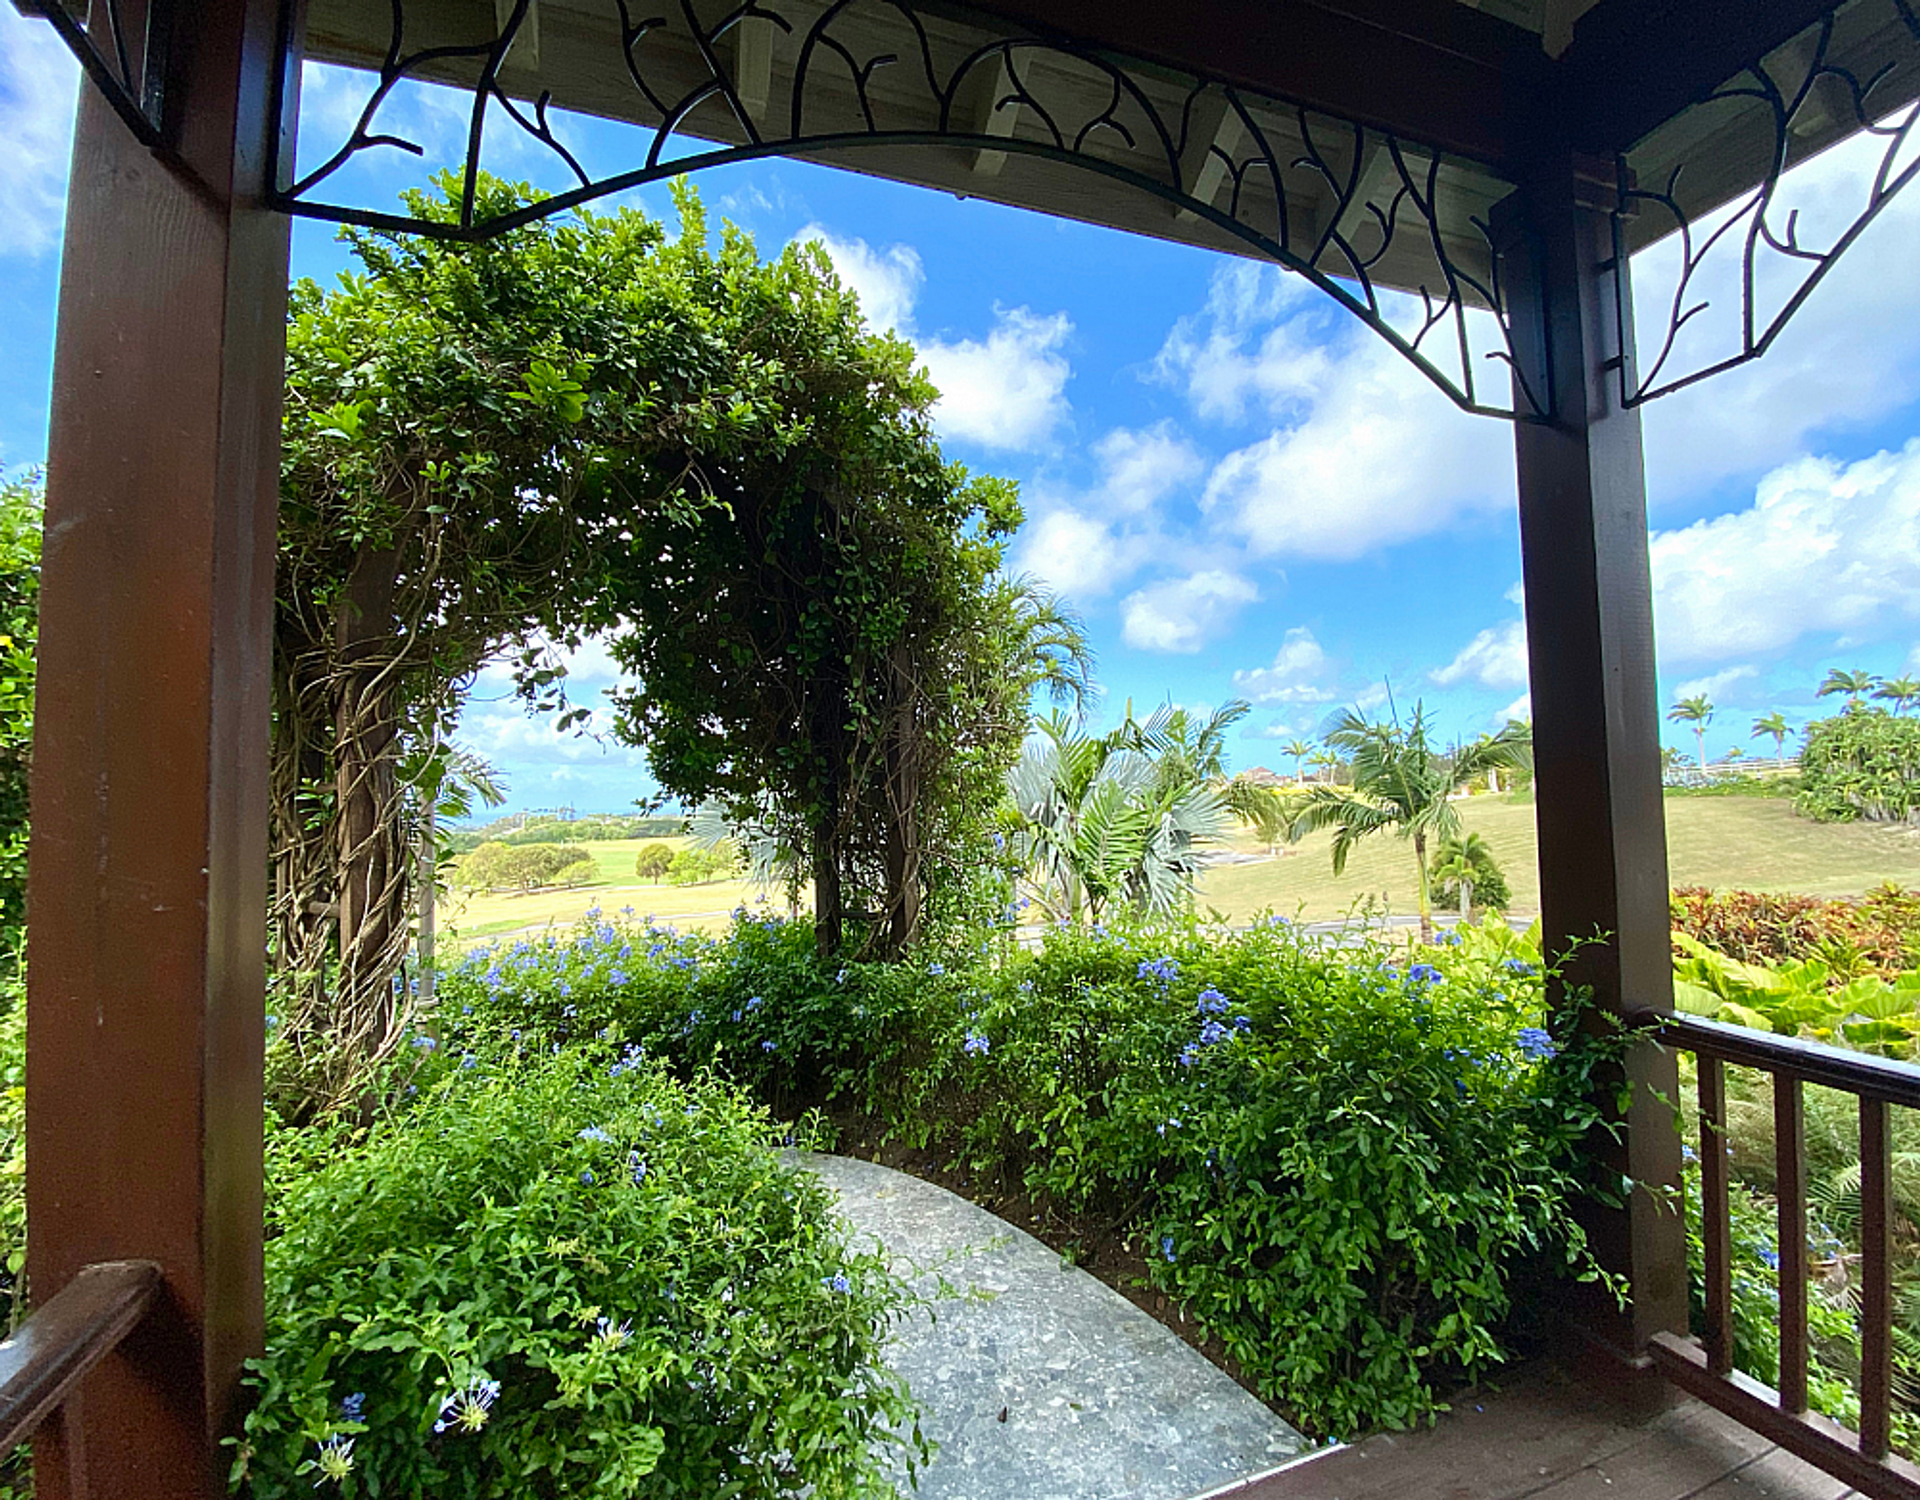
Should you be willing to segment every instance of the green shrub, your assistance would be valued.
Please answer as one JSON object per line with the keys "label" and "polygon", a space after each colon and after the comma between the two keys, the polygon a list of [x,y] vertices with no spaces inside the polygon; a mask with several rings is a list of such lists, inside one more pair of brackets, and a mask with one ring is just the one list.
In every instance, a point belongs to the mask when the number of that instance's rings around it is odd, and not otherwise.
{"label": "green shrub", "polygon": [[1800,764],[1802,789],[1796,804],[1805,814],[1823,821],[1920,821],[1920,719],[1896,716],[1882,709],[1860,707],[1808,724]]}
{"label": "green shrub", "polygon": [[544,886],[588,884],[598,878],[598,867],[591,854],[582,848],[551,844],[510,845],[494,841],[480,846],[460,859],[453,872],[454,883],[468,889],[535,888]]}
{"label": "green shrub", "polygon": [[590,1046],[526,1055],[511,1038],[492,1048],[448,1060],[430,1054],[410,1107],[362,1133],[339,1126],[273,1135],[269,1164],[268,1354],[250,1366],[255,1401],[234,1470],[252,1497],[305,1496],[334,1479],[342,1496],[525,1497],[576,1495],[703,1497],[892,1496],[883,1451],[922,1455],[905,1386],[879,1363],[881,1341],[907,1295],[876,1256],[850,1252],[831,1217],[828,1190],[774,1155],[774,1126],[738,1094],[714,1082],[676,1083],[639,1055]]}
{"label": "green shrub", "polygon": [[673,852],[666,871],[666,879],[673,885],[692,885],[730,877],[738,873],[739,859],[737,850],[730,844],[721,844],[710,847],[687,846]]}
{"label": "green shrub", "polygon": [[1056,930],[1037,954],[1009,951],[1002,936],[902,964],[821,965],[808,924],[743,913],[722,940],[595,917],[566,938],[484,953],[444,982],[443,1000],[471,1010],[450,1033],[517,1025],[529,1045],[566,1044],[607,1027],[672,1059],[682,1073],[716,1067],[785,1109],[837,1098],[898,1139],[949,1147],[982,1173],[1052,1205],[1127,1228],[1150,1255],[1154,1279],[1228,1349],[1257,1388],[1314,1431],[1342,1435],[1431,1413],[1437,1390],[1502,1358],[1516,1282],[1536,1274],[1596,1275],[1570,1205],[1590,1191],[1582,1145],[1595,1125],[1590,1075],[1612,1044],[1587,1040],[1558,1053],[1543,1029],[1541,977],[1504,923],[1425,953],[1322,942],[1282,922],[1231,935],[1191,926],[1146,931]]}
{"label": "green shrub", "polygon": [[23,480],[0,479],[0,962],[12,966],[24,936],[29,763],[31,754],[42,519],[42,500],[38,474],[31,473]]}

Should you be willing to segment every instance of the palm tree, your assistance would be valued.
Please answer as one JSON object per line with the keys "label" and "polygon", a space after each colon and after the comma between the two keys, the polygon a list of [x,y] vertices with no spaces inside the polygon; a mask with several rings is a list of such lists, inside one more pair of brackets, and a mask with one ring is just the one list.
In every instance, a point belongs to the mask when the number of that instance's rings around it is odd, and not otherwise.
{"label": "palm tree", "polygon": [[1910,704],[1920,700],[1920,679],[1907,675],[1880,682],[1873,694],[1874,698],[1892,702],[1896,713],[1903,713]]}
{"label": "palm tree", "polygon": [[1390,829],[1412,842],[1418,875],[1418,902],[1422,942],[1433,941],[1427,843],[1459,837],[1462,825],[1450,799],[1466,785],[1495,767],[1522,769],[1531,761],[1531,732],[1513,723],[1491,735],[1442,755],[1431,746],[1423,707],[1417,703],[1409,723],[1371,721],[1350,709],[1324,738],[1329,746],[1345,752],[1353,784],[1349,787],[1316,786],[1308,791],[1295,831],[1333,828],[1332,862],[1335,875],[1343,873],[1349,852],[1363,838]]}
{"label": "palm tree", "polygon": [[1776,740],[1776,761],[1779,768],[1784,770],[1784,741],[1792,729],[1782,713],[1775,711],[1767,715],[1754,720],[1751,738],[1771,737]]}
{"label": "palm tree", "polygon": [[1680,699],[1670,709],[1667,716],[1670,722],[1691,724],[1696,734],[1698,760],[1701,773],[1705,776],[1707,765],[1704,752],[1704,733],[1713,716],[1714,709],[1707,695],[1703,693],[1691,697]]}
{"label": "palm tree", "polygon": [[1474,884],[1482,868],[1492,863],[1492,852],[1480,834],[1469,832],[1462,837],[1443,841],[1436,850],[1435,862],[1429,875],[1436,882],[1457,882],[1459,889],[1459,915],[1463,921],[1470,919]]}
{"label": "palm tree", "polygon": [[1309,741],[1295,738],[1282,747],[1282,752],[1295,758],[1296,768],[1295,783],[1303,782],[1302,764],[1305,757],[1313,752],[1315,746]]}
{"label": "palm tree", "polygon": [[[1175,912],[1190,898],[1201,847],[1225,836],[1234,818],[1222,793],[1197,776],[1181,780],[1127,740],[1145,736],[1146,727],[1129,720],[1111,736],[1084,736],[1057,714],[1040,722],[1008,777],[1008,793],[1019,822],[1017,850],[1027,862],[1040,905],[1058,920],[1098,919],[1116,905],[1162,914]],[[1191,737],[1183,743],[1190,754],[1197,748]]]}
{"label": "palm tree", "polygon": [[1859,711],[1866,697],[1875,693],[1880,681],[1876,676],[1863,670],[1846,671],[1831,668],[1826,678],[1817,690],[1817,696],[1823,697],[1838,694],[1847,695],[1846,711]]}
{"label": "palm tree", "polygon": [[1025,575],[1007,580],[1005,588],[1012,615],[1012,637],[1008,658],[1029,678],[1029,686],[1042,688],[1055,706],[1070,706],[1078,718],[1098,695],[1093,676],[1095,663],[1083,620],[1067,606],[1061,597],[1038,580]]}
{"label": "palm tree", "polygon": [[1308,757],[1308,763],[1314,765],[1318,771],[1324,773],[1319,779],[1330,785],[1337,780],[1337,774],[1343,763],[1340,756],[1335,750],[1323,747]]}

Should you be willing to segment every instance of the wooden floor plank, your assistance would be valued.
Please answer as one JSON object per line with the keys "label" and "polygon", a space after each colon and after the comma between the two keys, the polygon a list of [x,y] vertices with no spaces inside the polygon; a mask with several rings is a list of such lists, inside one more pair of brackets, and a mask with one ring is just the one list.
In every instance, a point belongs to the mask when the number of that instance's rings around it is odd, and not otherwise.
{"label": "wooden floor plank", "polygon": [[1845,1500],[1847,1487],[1778,1450],[1762,1438],[1698,1402],[1686,1401],[1649,1417],[1634,1414],[1558,1364],[1546,1362],[1516,1370],[1500,1390],[1464,1394],[1432,1430],[1375,1435],[1354,1446],[1247,1485],[1233,1500]]}

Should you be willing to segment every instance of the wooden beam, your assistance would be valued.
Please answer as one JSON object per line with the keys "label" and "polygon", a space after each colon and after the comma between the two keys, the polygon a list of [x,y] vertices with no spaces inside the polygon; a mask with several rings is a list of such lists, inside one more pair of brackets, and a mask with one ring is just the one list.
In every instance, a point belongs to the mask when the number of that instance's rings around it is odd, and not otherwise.
{"label": "wooden beam", "polygon": [[1560,64],[1561,81],[1540,107],[1558,112],[1576,149],[1605,155],[1625,150],[1665,120],[1711,92],[1757,58],[1788,41],[1818,20],[1833,0],[1601,0],[1580,17]]}
{"label": "wooden beam", "polygon": [[[953,105],[953,124],[972,133],[1004,139],[1015,135],[1022,107],[1015,94],[1015,81],[1004,50],[975,63],[954,94]],[[997,177],[1007,161],[1007,152],[980,148],[969,153],[971,170],[978,176]]]}
{"label": "wooden beam", "polygon": [[[1557,972],[1555,995],[1587,995],[1588,1025],[1603,1026],[1595,1011],[1620,1016],[1672,1009],[1669,904],[1646,510],[1638,410],[1620,405],[1619,361],[1631,371],[1633,350],[1614,348],[1613,276],[1627,271],[1611,263],[1612,164],[1564,155],[1503,204],[1495,220],[1516,333],[1516,405],[1528,409],[1529,393],[1551,406],[1551,421],[1516,423],[1517,472],[1533,717],[1544,947]],[[1678,1204],[1680,1140],[1673,1113],[1679,1090],[1674,1054],[1648,1041],[1635,1046],[1623,1063],[1630,1099],[1621,1146],[1600,1135],[1595,1144],[1610,1168],[1635,1183],[1625,1209],[1594,1209],[1589,1226],[1600,1258],[1629,1282],[1632,1306],[1622,1320],[1602,1296],[1587,1311],[1596,1340],[1632,1360],[1657,1332],[1687,1330],[1687,1250]]]}
{"label": "wooden beam", "polygon": [[45,1302],[92,1262],[139,1258],[159,1264],[166,1282],[154,1311],[93,1373],[36,1442],[36,1491],[42,1500],[203,1500],[226,1493],[227,1433],[243,1359],[259,1351],[262,1325],[262,1073],[269,665],[289,222],[263,207],[274,117],[276,0],[202,0],[177,41],[168,127],[189,180],[139,146],[96,91],[83,89],[74,145],[53,379],[29,857],[28,1142],[31,1288]]}
{"label": "wooden beam", "polygon": [[1206,6],[1169,6],[1158,0],[980,0],[972,7],[1030,27],[1321,109],[1479,160],[1502,163],[1523,151],[1528,121],[1552,67],[1535,33],[1450,0],[1214,0]]}

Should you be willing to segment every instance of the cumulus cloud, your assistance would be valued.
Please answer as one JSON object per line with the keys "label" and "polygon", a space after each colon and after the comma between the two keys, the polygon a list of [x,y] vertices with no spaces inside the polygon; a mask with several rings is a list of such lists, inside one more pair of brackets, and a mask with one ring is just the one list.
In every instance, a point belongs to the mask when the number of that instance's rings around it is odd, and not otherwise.
{"label": "cumulus cloud", "polygon": [[1678,529],[1654,532],[1650,539],[1657,641],[1664,661],[1708,663],[1778,649],[1811,632],[1847,633],[1882,638],[1901,622],[1920,618],[1920,438],[1896,452],[1883,452],[1851,464],[1810,456],[1779,467],[1759,481],[1752,505]]}
{"label": "cumulus cloud", "polygon": [[1758,677],[1757,669],[1752,664],[1742,664],[1679,683],[1672,691],[1672,696],[1677,699],[1703,695],[1717,703],[1740,683]]}
{"label": "cumulus cloud", "polygon": [[[1335,696],[1325,683],[1331,672],[1331,663],[1310,628],[1296,627],[1287,631],[1270,667],[1234,671],[1233,680],[1236,692],[1259,705],[1324,703]],[[1271,727],[1276,735],[1284,732],[1277,725]]]}
{"label": "cumulus cloud", "polygon": [[911,338],[940,395],[933,416],[942,436],[1004,450],[1028,450],[1044,445],[1070,410],[1064,391],[1072,372],[1063,348],[1074,329],[1064,312],[1043,316],[1025,307],[994,307],[995,324],[984,339],[947,340],[916,334],[913,315],[925,277],[924,264],[915,249],[898,243],[881,250],[858,238],[841,238],[814,222],[795,235],[796,243],[817,243],[826,251],[843,283],[856,292],[869,324]]}
{"label": "cumulus cloud", "polygon": [[838,237],[816,222],[808,224],[795,235],[795,243],[818,243],[828,255],[842,283],[856,294],[869,326],[906,333],[912,327],[912,313],[925,277],[924,265],[916,249],[900,243],[878,250],[863,239]]}
{"label": "cumulus cloud", "polygon": [[7,143],[0,155],[0,254],[40,255],[56,246],[61,234],[79,68],[52,28],[43,21],[27,19],[9,6],[0,9],[0,139]]}
{"label": "cumulus cloud", "polygon": [[1038,487],[1029,497],[1030,518],[1015,552],[1015,568],[1039,577],[1061,593],[1082,601],[1102,597],[1118,588],[1152,560],[1166,558],[1171,545],[1162,525],[1164,505],[1176,493],[1195,482],[1204,470],[1203,460],[1169,423],[1142,430],[1113,429],[1092,446],[1099,467],[1096,479],[1084,492],[1060,492]]}
{"label": "cumulus cloud", "polygon": [[1131,594],[1122,602],[1123,637],[1128,645],[1145,650],[1191,654],[1227,627],[1238,610],[1259,597],[1256,587],[1246,578],[1223,570],[1207,569],[1182,578],[1161,581]]}
{"label": "cumulus cloud", "polygon": [[1468,680],[1496,688],[1525,686],[1529,679],[1527,642],[1524,621],[1516,620],[1482,630],[1446,665],[1428,674],[1434,682],[1444,687]]}
{"label": "cumulus cloud", "polygon": [[1530,692],[1522,695],[1509,704],[1495,716],[1494,722],[1497,727],[1511,720],[1526,722],[1532,719],[1531,697]]}
{"label": "cumulus cloud", "polygon": [[1220,528],[1239,537],[1254,555],[1346,561],[1385,546],[1449,528],[1463,519],[1509,511],[1514,503],[1512,437],[1507,424],[1469,419],[1393,348],[1299,282],[1269,268],[1235,265],[1216,273],[1204,312],[1176,324],[1155,361],[1158,378],[1182,386],[1199,415],[1234,423],[1258,419],[1267,433],[1225,454],[1203,490],[1202,505]]}
{"label": "cumulus cloud", "polygon": [[1064,312],[1042,317],[1025,308],[995,308],[996,324],[984,340],[964,339],[950,343],[935,339],[920,339],[917,350],[940,394],[933,416],[942,435],[1000,449],[1027,450],[1042,446],[1069,412],[1064,391],[1072,369],[1062,349],[1074,327]]}

